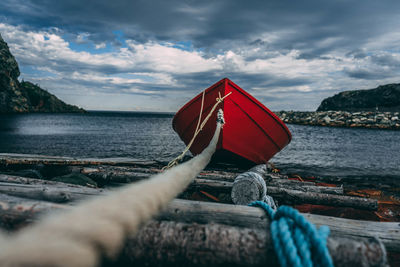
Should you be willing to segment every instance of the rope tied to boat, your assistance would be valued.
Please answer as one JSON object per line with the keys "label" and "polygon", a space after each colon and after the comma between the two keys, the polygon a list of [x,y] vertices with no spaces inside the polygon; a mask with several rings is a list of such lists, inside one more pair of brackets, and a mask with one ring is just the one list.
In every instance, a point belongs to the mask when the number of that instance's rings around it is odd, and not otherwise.
{"label": "rope tied to boat", "polygon": [[91,198],[65,212],[44,217],[40,222],[25,228],[18,232],[10,235],[0,234],[0,266],[54,266],[65,267],[69,266],[86,267],[98,266],[102,257],[113,259],[118,255],[123,246],[126,237],[135,235],[142,225],[164,208],[174,198],[185,189],[208,163],[216,149],[223,122],[221,110],[214,135],[209,144],[199,155],[186,162],[148,179],[125,186],[108,194]]}
{"label": "rope tied to boat", "polygon": [[289,266],[300,267],[304,266],[309,267],[315,266],[326,267],[333,267],[333,262],[326,244],[330,231],[329,226],[322,226],[318,229],[311,223],[304,218],[297,210],[287,206],[280,206],[276,212],[264,202],[260,201],[254,201],[248,206],[259,207],[264,210],[271,221],[270,226],[270,230],[274,248],[280,264],[283,267]]}
{"label": "rope tied to boat", "polygon": [[[185,155],[189,150],[194,142],[194,141],[198,135],[202,130],[208,121],[219,104],[223,102],[232,92],[230,92],[222,97],[219,91],[218,93],[218,97],[216,98],[216,102],[208,114],[203,121],[204,122],[201,122],[202,112],[203,114],[204,103],[205,91],[203,91],[202,96],[202,100],[201,105],[198,122],[193,136],[192,138],[181,154],[172,160],[165,166],[162,169],[163,171],[172,167],[178,165]],[[223,115],[218,115],[224,113],[218,113],[217,116],[217,121],[220,119],[223,125],[224,123]]]}

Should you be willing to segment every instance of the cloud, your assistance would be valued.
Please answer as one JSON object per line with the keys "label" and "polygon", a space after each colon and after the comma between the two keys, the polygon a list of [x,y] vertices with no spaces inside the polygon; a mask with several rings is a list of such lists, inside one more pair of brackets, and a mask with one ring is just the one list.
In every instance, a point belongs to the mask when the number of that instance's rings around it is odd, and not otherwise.
{"label": "cloud", "polygon": [[95,49],[101,49],[106,48],[106,43],[104,42],[102,43],[100,43],[95,45]]}
{"label": "cloud", "polygon": [[349,77],[361,79],[370,80],[371,80],[381,79],[386,78],[391,76],[384,72],[370,71],[372,70],[362,69],[356,69],[352,70],[346,69],[345,71],[349,76]]}
{"label": "cloud", "polygon": [[400,1],[364,1],[362,5],[355,1],[322,2],[318,1],[247,1],[161,1],[157,0],[141,1],[116,0],[112,2],[101,0],[88,2],[84,5],[79,0],[59,1],[2,0],[0,4],[0,31],[20,64],[23,78],[37,82],[53,92],[91,108],[101,106],[100,99],[92,101],[98,95],[110,94],[115,101],[115,109],[126,109],[127,102],[117,95],[124,96],[143,109],[155,109],[169,103],[165,111],[175,111],[195,94],[223,77],[228,77],[263,101],[273,109],[315,109],[323,98],[343,90],[375,87],[380,84],[398,82],[400,71],[400,34],[394,30],[400,27],[400,15],[397,11]]}

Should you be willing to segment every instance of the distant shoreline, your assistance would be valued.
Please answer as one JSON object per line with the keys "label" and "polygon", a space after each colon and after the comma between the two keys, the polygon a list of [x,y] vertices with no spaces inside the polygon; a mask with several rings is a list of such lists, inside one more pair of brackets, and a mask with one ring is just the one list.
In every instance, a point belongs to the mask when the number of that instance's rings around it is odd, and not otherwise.
{"label": "distant shoreline", "polygon": [[171,115],[171,116],[175,115],[176,112],[171,112],[153,111],[143,111],[121,110],[85,110],[89,113],[133,113],[144,114],[167,115]]}
{"label": "distant shoreline", "polygon": [[286,123],[293,124],[319,126],[341,127],[358,128],[387,129],[396,130],[400,130],[400,116],[399,112],[361,111],[357,112],[339,111],[319,111],[314,112],[308,111],[304,112],[300,111],[281,111],[277,112],[273,112]]}
{"label": "distant shoreline", "polygon": [[[400,112],[359,111],[355,112],[343,111],[279,111],[274,112],[282,121],[288,124],[292,124],[314,126],[340,127],[353,128],[385,129],[392,130],[400,130]],[[99,114],[106,114],[110,116],[125,114],[125,116],[149,116],[147,115],[158,117],[172,117],[176,114],[173,112],[137,111],[121,111],[99,110],[87,110],[83,113],[65,112],[35,112],[13,113],[0,113],[1,116],[12,115],[42,114],[47,115],[62,115],[62,114],[95,116]]]}
{"label": "distant shoreline", "polygon": [[146,115],[173,116],[176,114],[173,112],[167,112],[145,111],[130,111],[108,110],[85,110],[82,112],[67,112],[69,111],[63,112],[6,112],[0,113],[0,115],[17,115],[38,114],[47,114],[51,115],[64,114],[68,115],[69,114],[73,115],[74,114],[79,114],[77,115],[84,114],[136,114],[140,115],[141,114]]}

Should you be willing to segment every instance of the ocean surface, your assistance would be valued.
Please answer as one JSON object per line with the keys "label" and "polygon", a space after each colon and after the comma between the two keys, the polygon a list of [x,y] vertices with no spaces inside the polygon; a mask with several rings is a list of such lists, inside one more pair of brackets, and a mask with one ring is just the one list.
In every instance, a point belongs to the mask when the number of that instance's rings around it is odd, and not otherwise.
{"label": "ocean surface", "polygon": [[[179,154],[185,146],[171,127],[173,115],[167,114],[124,112],[92,112],[85,114],[36,114],[0,115],[0,153],[19,153],[64,156],[89,157],[129,157],[141,159],[154,159],[164,161],[168,161]],[[400,179],[400,131],[325,127],[292,125],[288,125],[294,140],[271,160],[277,167],[291,173],[297,173],[301,175],[329,176],[334,177],[370,177],[377,178],[382,177]]]}

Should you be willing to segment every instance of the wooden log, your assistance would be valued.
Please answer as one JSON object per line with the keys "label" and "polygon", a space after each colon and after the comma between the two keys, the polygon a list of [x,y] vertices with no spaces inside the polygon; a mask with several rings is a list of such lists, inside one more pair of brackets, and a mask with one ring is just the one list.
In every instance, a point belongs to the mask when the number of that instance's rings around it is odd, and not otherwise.
{"label": "wooden log", "polygon": [[[128,240],[121,259],[126,264],[133,264],[155,266],[165,266],[166,264],[176,266],[278,266],[278,262],[274,252],[269,232],[267,229],[241,228],[218,224],[207,224],[203,225],[158,221],[152,221],[142,228],[135,238]],[[386,266],[387,262],[385,247],[376,239],[358,239],[329,237],[327,245],[335,266],[354,266],[355,264],[363,266]]]}
{"label": "wooden log", "polygon": [[[187,222],[208,223],[212,222],[217,223],[250,228],[254,227],[263,229],[269,226],[269,221],[265,214],[265,212],[258,208],[254,208],[246,206],[184,200],[176,199],[169,205],[167,210],[160,215],[160,219],[167,220]],[[343,236],[356,237],[377,237],[382,240],[389,250],[400,251],[400,224],[396,222],[376,222],[348,219],[304,213],[302,215],[317,226],[326,225],[330,227],[332,233]]]}
{"label": "wooden log", "polygon": [[[106,184],[110,182],[124,183],[128,182],[132,182],[147,178],[157,173],[161,172],[161,170],[152,168],[152,169],[147,168],[125,167],[105,166],[101,166],[101,168],[86,168],[88,167],[82,168],[81,173],[86,175],[97,182],[101,184]],[[237,173],[219,172],[207,170],[200,173],[196,178],[200,179],[214,180],[228,182],[233,182],[236,174]],[[293,186],[304,187],[316,186],[316,184],[312,182],[304,182],[295,180],[283,179],[276,179],[268,180],[267,184],[271,186],[282,186],[284,185],[289,187]],[[335,189],[338,190],[344,191],[340,189]]]}
{"label": "wooden log", "polygon": [[156,173],[149,173],[127,172],[119,172],[111,171],[109,172],[97,172],[83,173],[86,175],[90,178],[97,182],[97,183],[102,185],[106,185],[110,183],[129,183],[138,181],[149,178],[150,177]]}
{"label": "wooden log", "polygon": [[[86,170],[84,173],[89,177],[97,182],[101,184],[107,184],[111,182],[118,183],[126,183],[133,182],[149,178],[152,174],[148,173],[126,172],[121,172],[111,171],[107,172],[101,171],[94,171],[89,173],[88,174]],[[343,195],[343,187],[333,187],[317,186],[313,183],[290,180],[280,179],[276,179],[268,182],[268,187],[284,187],[288,189],[297,190],[305,192],[311,192]],[[232,186],[231,179],[225,179],[224,177],[216,176],[205,175],[199,174],[195,181],[191,186],[192,188],[201,187],[211,188],[223,190],[231,190]]]}
{"label": "wooden log", "polygon": [[241,228],[218,224],[194,224],[166,221],[152,221],[144,226],[139,232],[137,236],[128,240],[119,261],[110,265],[121,265],[128,266],[134,264],[137,266],[267,266],[278,266],[276,257],[272,247],[268,231],[260,229]]}
{"label": "wooden log", "polygon": [[[277,264],[267,228],[246,228],[229,225],[215,224],[191,224],[179,222],[153,221],[142,228],[137,237],[128,239],[120,262],[127,263],[144,264],[152,266],[165,266],[165,264],[179,266],[195,265],[200,266],[220,266],[226,264],[231,264],[235,266],[259,266],[272,263]],[[328,241],[328,247],[336,266],[348,266],[352,264],[369,263],[361,266],[384,266],[386,255],[384,247],[374,238],[365,239],[331,236]],[[5,227],[17,223],[21,226],[23,222],[27,223],[36,218],[38,214],[66,208],[61,205],[51,204],[43,201],[30,203],[17,203],[22,199],[0,195],[0,226]],[[175,209],[177,207],[169,207]]]}
{"label": "wooden log", "polygon": [[70,206],[52,203],[52,202],[33,200],[11,196],[4,194],[0,194],[0,228],[8,230],[15,230],[25,226],[35,221],[43,215],[51,212],[55,212],[64,210],[68,210]]}
{"label": "wooden log", "polygon": [[143,160],[131,158],[106,158],[102,159],[94,158],[74,158],[70,157],[48,156],[37,155],[23,154],[0,153],[0,165],[8,166],[13,165],[36,165],[40,164],[47,165],[58,165],[65,166],[63,165],[76,166],[101,165],[130,166],[156,166],[161,164],[157,161],[147,160]]}
{"label": "wooden log", "polygon": [[[81,172],[97,182],[101,184],[116,183],[122,183],[133,182],[150,177],[152,175],[160,172],[160,170],[154,169],[130,167],[103,166],[100,168],[83,168]],[[280,187],[307,192],[314,192],[336,194],[343,195],[343,187],[330,187],[316,186],[316,184],[312,182],[304,182],[295,180],[283,179],[279,179],[272,179],[267,182],[267,186]],[[231,183],[234,179],[236,174],[232,173],[211,171],[204,171],[198,175],[196,181],[193,185],[194,188],[198,185],[203,184],[207,186],[208,181],[214,180],[218,181],[212,184],[221,189],[224,189],[224,183],[226,187],[231,187]],[[217,182],[221,182],[221,185]]]}
{"label": "wooden log", "polygon": [[[11,175],[4,174],[0,174],[0,182],[26,184],[37,185],[39,184],[51,186],[66,186],[70,187],[86,189],[87,187],[57,182],[46,180],[30,178]],[[195,189],[199,189],[204,190],[208,189],[216,191],[224,191],[229,192],[232,188],[232,183],[230,182],[215,180],[196,178],[190,186],[190,188]],[[297,190],[305,192],[313,192],[333,194],[343,194],[343,187],[331,187],[300,185],[296,183],[294,184],[290,184],[282,183],[285,187],[290,189]],[[283,186],[279,183],[275,183],[273,187],[280,187]]]}
{"label": "wooden log", "polygon": [[42,179],[38,179],[26,177],[4,174],[0,174],[0,182],[9,183],[21,184],[36,185],[45,185],[57,187],[63,187],[78,188],[87,189],[88,187],[89,186],[84,186],[72,184],[65,183],[61,182]]}
{"label": "wooden log", "polygon": [[[345,196],[323,193],[322,189],[327,191],[324,192],[331,192],[336,188],[332,187],[323,187],[319,189],[319,187],[297,187],[296,190],[279,187],[267,186],[267,194],[278,200],[280,204],[287,204],[291,205],[296,204],[305,203],[343,207],[351,207],[368,210],[378,210],[378,200],[373,199]],[[243,204],[245,205],[257,200],[261,200],[264,190],[259,180],[253,179],[251,175],[238,175],[240,179],[236,179],[232,186],[232,200],[237,204]],[[342,189],[339,188],[338,193],[343,193]],[[247,174],[251,174],[249,171]],[[321,190],[316,192],[316,190]]]}
{"label": "wooden log", "polygon": [[[106,184],[112,182],[123,183],[127,183],[145,179],[157,173],[161,172],[161,170],[154,169],[150,170],[145,168],[108,168],[104,167],[100,169],[92,168],[82,168],[81,173],[86,175],[97,182],[101,184]],[[216,174],[212,171],[206,171],[199,174],[196,178],[205,179],[210,179],[224,181],[233,181],[234,177],[234,174],[230,175],[226,175]]]}
{"label": "wooden log", "polygon": [[[148,178],[153,175],[160,172],[150,170],[145,168],[134,168],[142,172],[121,172],[117,170],[106,171],[96,168],[83,168],[81,172],[101,184],[107,184],[111,182],[116,183],[126,183],[133,182]],[[308,182],[304,182],[292,180],[276,179],[269,182],[268,185],[274,187],[284,187],[289,189],[302,191],[305,192],[315,192],[333,194],[343,194],[343,187],[333,187],[315,186],[315,184]],[[232,187],[232,183],[225,180],[219,180],[220,176],[215,177],[208,174],[207,175],[199,174],[192,186],[195,187],[214,187],[222,190],[227,189]],[[16,177],[25,178],[19,176],[3,174],[0,174],[0,182],[15,182],[19,181]],[[38,183],[36,182],[25,182],[22,183]],[[15,178],[6,178],[8,177],[13,177]],[[48,181],[46,184],[50,184]],[[209,179],[204,179],[205,177]]]}
{"label": "wooden log", "polygon": [[[189,223],[195,223],[204,224],[215,223],[239,227],[264,229],[269,228],[269,220],[262,209],[245,206],[175,199],[169,205],[166,210],[159,215],[157,219]],[[389,251],[400,252],[400,224],[389,222],[376,222],[346,219],[333,217],[310,214],[303,214],[308,220],[318,226],[325,225],[329,226],[332,234],[339,236],[354,238],[371,238],[376,237],[380,239]],[[31,222],[40,215],[53,211],[61,210],[70,208],[70,206],[59,204],[54,204],[46,201],[32,200],[0,194],[0,226],[7,229],[13,229],[16,221],[20,226]]]}
{"label": "wooden log", "polygon": [[[38,179],[26,178],[19,178],[19,181],[26,181],[29,183],[23,184],[5,182],[0,182],[0,193],[5,193],[11,195],[41,200],[45,200],[60,203],[79,200],[86,197],[104,193],[108,190],[91,188],[80,186],[72,185],[56,182],[44,182],[41,185]],[[291,204],[307,203],[348,207],[371,210],[376,210],[378,206],[377,200],[355,197],[342,196],[327,194],[305,192],[274,187],[268,187],[268,194],[280,201],[280,203]],[[222,182],[212,181],[208,184],[198,184],[196,180],[194,187],[198,189],[202,189],[206,190],[212,188],[216,190],[231,190],[227,183],[229,182]],[[0,177],[5,177],[3,174]],[[9,176],[8,180],[12,179]]]}
{"label": "wooden log", "polygon": [[344,193],[343,187],[332,187],[311,185],[302,185],[301,182],[299,184],[293,183],[295,184],[275,183],[271,183],[267,184],[267,188],[282,188],[286,189],[299,191],[306,192],[322,193],[326,194],[343,195]]}
{"label": "wooden log", "polygon": [[[20,168],[24,166],[29,167],[40,165],[55,166],[100,166],[104,165],[113,166],[117,166],[151,168],[160,168],[166,165],[166,163],[152,160],[144,160],[129,158],[107,158],[103,159],[89,158],[80,158],[64,157],[48,156],[25,154],[0,153],[0,167],[6,168],[9,167],[16,167]],[[330,177],[318,177],[316,181],[320,182],[324,182],[349,185],[361,185],[367,187],[386,189],[400,186],[400,180],[392,177],[379,177],[366,179],[362,177],[347,177],[344,179],[337,177]],[[238,173],[238,169],[232,169],[228,172],[220,171],[211,171],[211,177],[199,177],[201,178],[212,179],[213,176],[216,177],[220,174],[220,178],[219,179],[228,181],[233,179]],[[276,179],[287,178],[287,175],[271,173],[268,168],[267,171],[263,176],[266,181]]]}
{"label": "wooden log", "polygon": [[[147,178],[154,174],[161,172],[161,170],[156,168],[129,167],[111,166],[101,166],[97,168],[90,167],[85,167],[81,169],[81,173],[88,176],[97,182],[115,182],[120,183],[131,182]],[[210,170],[205,170],[196,177],[200,179],[214,180],[228,182],[233,182],[237,173],[231,172],[226,172]],[[317,186],[314,182],[301,181],[295,180],[290,180],[286,178],[274,178],[267,181],[267,185],[272,186],[286,186],[290,188],[291,186],[306,187]],[[343,191],[342,187],[336,187],[331,191],[342,192]],[[284,177],[286,176],[280,175],[279,177]]]}
{"label": "wooden log", "polygon": [[62,203],[80,200],[92,196],[101,194],[106,191],[103,189],[91,188],[83,186],[74,185],[44,180],[20,177],[0,174],[0,193],[27,198]]}
{"label": "wooden log", "polygon": [[292,190],[283,188],[268,187],[268,194],[278,199],[281,203],[290,204],[311,203],[309,204],[325,205],[341,207],[350,207],[367,210],[378,210],[378,201],[374,199],[355,197],[336,195],[323,193],[305,192],[300,191],[296,190]]}

